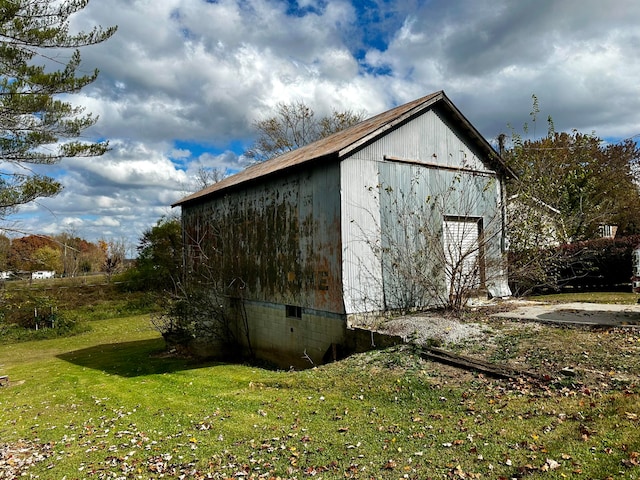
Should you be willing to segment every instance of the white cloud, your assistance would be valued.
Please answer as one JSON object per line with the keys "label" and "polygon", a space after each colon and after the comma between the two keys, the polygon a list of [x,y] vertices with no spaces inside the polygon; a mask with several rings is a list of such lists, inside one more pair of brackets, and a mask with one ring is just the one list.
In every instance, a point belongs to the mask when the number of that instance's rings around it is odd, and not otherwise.
{"label": "white cloud", "polygon": [[120,27],[115,36],[103,44],[83,49],[83,72],[98,67],[101,72],[97,83],[68,98],[100,116],[99,122],[86,133],[90,137],[110,140],[113,150],[100,159],[71,159],[60,164],[65,191],[59,196],[25,208],[25,222],[36,231],[50,232],[72,227],[89,239],[125,235],[134,239],[169,210],[168,206],[190,189],[200,167],[234,171],[243,167],[242,149],[252,142],[252,121],[270,114],[275,103],[302,99],[322,115],[333,108],[363,110],[371,115],[441,88],[488,139],[530,120],[531,94],[537,94],[544,116],[551,115],[558,130],[576,128],[604,136],[621,138],[640,133],[640,64],[634,60],[640,44],[640,2],[625,0],[606,3],[594,0],[521,2],[514,0],[452,0],[371,2],[366,10],[359,2],[301,0],[296,3],[277,0],[163,0],[94,0],[74,21],[71,27],[89,30],[96,24]]}

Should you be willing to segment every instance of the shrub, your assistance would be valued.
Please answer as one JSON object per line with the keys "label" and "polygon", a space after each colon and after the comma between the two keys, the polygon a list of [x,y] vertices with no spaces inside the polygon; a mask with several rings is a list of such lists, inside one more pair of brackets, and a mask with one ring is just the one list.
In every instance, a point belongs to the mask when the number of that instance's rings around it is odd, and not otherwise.
{"label": "shrub", "polygon": [[[181,290],[176,296],[164,297],[163,307],[160,312],[152,315],[151,320],[153,326],[161,333],[169,348],[181,349],[197,356],[206,357],[227,357],[237,355],[240,350],[237,336],[238,328],[238,315],[242,315],[243,309],[227,298],[216,294],[214,290],[203,287],[195,287]],[[247,323],[241,322],[246,327]]]}
{"label": "shrub", "polygon": [[613,239],[605,238],[572,243],[553,248],[510,253],[510,280],[512,291],[516,294],[537,293],[547,290],[560,290],[564,288],[587,290],[614,290],[628,287],[632,273],[632,250],[640,244],[640,235],[635,235]]}

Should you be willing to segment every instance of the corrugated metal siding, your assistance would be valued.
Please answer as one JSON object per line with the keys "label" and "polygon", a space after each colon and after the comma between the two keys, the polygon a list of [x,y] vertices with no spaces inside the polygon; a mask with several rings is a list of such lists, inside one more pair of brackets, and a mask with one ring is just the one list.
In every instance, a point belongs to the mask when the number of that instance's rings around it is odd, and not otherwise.
{"label": "corrugated metal siding", "polygon": [[429,110],[422,115],[403,125],[355,154],[355,158],[381,160],[386,156],[428,163],[436,163],[444,166],[463,167],[474,169],[486,169],[475,150],[461,140],[463,136],[436,110]]}
{"label": "corrugated metal siding", "polygon": [[481,223],[485,228],[483,237],[486,241],[484,260],[489,264],[493,264],[501,258],[501,212],[499,206],[499,183],[495,177],[464,172],[453,172],[420,165],[386,162],[380,164],[380,198],[383,247],[382,251],[385,300],[387,308],[406,308],[410,306],[424,306],[436,304],[448,296],[447,272],[451,265],[444,241],[443,222],[447,220],[470,220],[476,222],[481,219]]}
{"label": "corrugated metal siding", "polygon": [[318,167],[311,172],[301,171],[195,205],[183,205],[183,221],[188,254],[192,263],[208,262],[213,275],[223,289],[230,285],[247,284],[241,295],[249,300],[295,305],[335,313],[344,313],[341,285],[340,213],[339,166],[337,162]]}
{"label": "corrugated metal siding", "polygon": [[[359,313],[372,310],[377,306],[382,309],[432,305],[447,295],[442,230],[444,217],[481,217],[487,241],[485,256],[488,265],[499,264],[502,257],[501,234],[502,222],[499,181],[495,176],[464,171],[443,170],[433,165],[462,168],[486,172],[489,168],[480,159],[474,148],[464,143],[460,134],[437,111],[428,111],[356,153],[342,164],[343,194],[343,241],[350,244],[343,246],[346,313]],[[412,283],[422,274],[434,279],[428,289]],[[426,234],[439,235],[439,245],[427,245]],[[415,162],[411,164],[383,160],[389,157]],[[431,256],[425,256],[424,251],[429,248],[440,249]],[[349,295],[349,291],[367,290],[367,295]],[[370,232],[369,239],[362,239],[362,231]],[[432,291],[433,284],[438,286],[439,294]],[[370,239],[377,234],[378,238],[373,243]],[[353,182],[366,177],[366,182]],[[378,246],[372,250],[371,243]]]}
{"label": "corrugated metal siding", "polygon": [[437,191],[440,172],[418,166],[398,163],[385,162],[379,164],[380,176],[379,190],[382,231],[382,252],[385,304],[386,308],[396,309],[414,306],[425,306],[434,303],[431,298],[432,294],[421,279],[434,276],[433,270],[438,266],[437,257],[430,249],[430,234],[434,231],[436,236],[441,228],[441,219],[437,212],[428,207],[426,199]]}
{"label": "corrugated metal siding", "polygon": [[346,314],[350,314],[384,310],[384,304],[382,284],[382,269],[379,255],[374,251],[380,239],[380,209],[378,191],[378,162],[349,158],[341,162],[342,232],[343,281],[343,291]]}

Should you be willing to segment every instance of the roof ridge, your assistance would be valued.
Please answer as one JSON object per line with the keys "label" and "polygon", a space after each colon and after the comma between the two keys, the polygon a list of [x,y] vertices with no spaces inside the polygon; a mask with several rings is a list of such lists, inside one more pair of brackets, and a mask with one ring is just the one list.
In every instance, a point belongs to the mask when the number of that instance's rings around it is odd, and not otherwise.
{"label": "roof ridge", "polygon": [[217,192],[269,175],[318,159],[331,157],[340,158],[368,143],[378,137],[386,131],[409,119],[437,102],[442,101],[459,117],[461,121],[469,124],[474,136],[495,153],[489,144],[470,124],[453,103],[449,100],[444,91],[441,90],[397,106],[373,116],[341,131],[266,161],[252,165],[241,171],[201,190],[185,197],[171,206],[179,206],[208,195]]}

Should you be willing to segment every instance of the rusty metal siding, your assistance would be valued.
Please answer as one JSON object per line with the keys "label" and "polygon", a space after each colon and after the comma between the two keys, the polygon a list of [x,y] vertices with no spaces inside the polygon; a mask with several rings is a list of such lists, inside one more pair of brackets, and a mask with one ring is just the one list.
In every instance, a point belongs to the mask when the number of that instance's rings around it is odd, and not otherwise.
{"label": "rusty metal siding", "polygon": [[340,202],[339,167],[337,163],[317,166],[308,172],[302,170],[222,196],[208,197],[201,202],[183,206],[183,221],[189,264],[208,264],[210,273],[220,288],[232,296],[237,285],[244,285],[242,296],[249,300],[293,305],[340,314],[344,312],[341,287]]}

